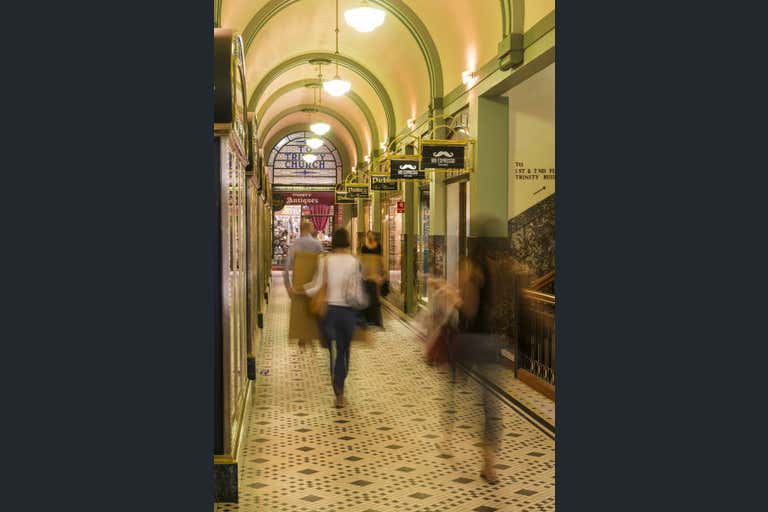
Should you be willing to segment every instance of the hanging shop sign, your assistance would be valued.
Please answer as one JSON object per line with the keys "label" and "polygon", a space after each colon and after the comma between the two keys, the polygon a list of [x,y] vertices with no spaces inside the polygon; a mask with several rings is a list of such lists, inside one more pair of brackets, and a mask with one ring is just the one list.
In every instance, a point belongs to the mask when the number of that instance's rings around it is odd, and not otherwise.
{"label": "hanging shop sign", "polygon": [[398,190],[398,182],[390,180],[388,176],[370,175],[370,190],[375,191],[394,191]]}
{"label": "hanging shop sign", "polygon": [[436,140],[422,140],[420,145],[421,153],[421,170],[446,171],[454,171],[466,169],[467,141]]}
{"label": "hanging shop sign", "polygon": [[352,198],[348,197],[347,192],[341,192],[337,191],[334,192],[335,196],[335,204],[356,204],[356,200]]}
{"label": "hanging shop sign", "polygon": [[419,156],[415,155],[394,155],[388,160],[389,166],[389,171],[390,180],[422,180],[426,179],[426,175],[424,171],[419,170]]}
{"label": "hanging shop sign", "polygon": [[369,198],[369,189],[368,184],[350,184],[346,186],[347,196],[354,199],[365,199]]}
{"label": "hanging shop sign", "polygon": [[214,28],[214,132],[226,135],[233,132],[244,154],[249,153],[248,141],[248,126],[246,102],[244,55],[242,38],[231,30]]}
{"label": "hanging shop sign", "polygon": [[[334,204],[334,196],[333,192],[327,191],[310,191],[306,192],[280,192],[279,195],[284,199],[284,205],[289,206],[301,205],[301,206],[324,205],[330,205]],[[278,197],[276,193],[274,197]]]}
{"label": "hanging shop sign", "polygon": [[397,201],[396,208],[397,213],[404,213],[405,211],[405,201]]}

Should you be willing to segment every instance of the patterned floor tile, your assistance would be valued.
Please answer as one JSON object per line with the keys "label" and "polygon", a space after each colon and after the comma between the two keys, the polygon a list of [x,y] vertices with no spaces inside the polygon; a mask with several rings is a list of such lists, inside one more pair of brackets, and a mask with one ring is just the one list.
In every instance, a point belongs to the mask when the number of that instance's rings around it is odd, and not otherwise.
{"label": "patterned floor tile", "polygon": [[505,405],[500,405],[503,440],[496,467],[501,483],[493,487],[478,477],[482,461],[479,444],[484,412],[479,405],[479,386],[470,379],[451,387],[446,372],[423,363],[423,345],[409,328],[393,317],[385,318],[386,330],[371,332],[365,341],[353,342],[346,393],[348,407],[335,410],[330,382],[328,352],[316,341],[301,349],[294,340],[286,340],[289,303],[280,281],[276,278],[258,351],[256,377],[239,478],[240,504],[217,504],[215,510],[222,512],[260,511],[381,512],[421,512],[486,510],[554,511],[554,442]]}

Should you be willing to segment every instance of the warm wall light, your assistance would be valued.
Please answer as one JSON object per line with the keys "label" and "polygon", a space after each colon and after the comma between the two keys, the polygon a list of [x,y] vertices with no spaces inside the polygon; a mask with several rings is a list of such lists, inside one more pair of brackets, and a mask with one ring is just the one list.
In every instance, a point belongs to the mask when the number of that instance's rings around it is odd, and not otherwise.
{"label": "warm wall light", "polygon": [[415,120],[413,119],[408,119],[407,122],[407,126],[411,129],[413,129],[415,125]]}
{"label": "warm wall light", "polygon": [[302,158],[306,163],[310,164],[314,163],[317,159],[317,156],[311,153],[305,153],[302,157]]}
{"label": "warm wall light", "polygon": [[326,123],[322,122],[313,123],[310,127],[310,130],[317,135],[321,136],[327,133],[330,129],[330,125]]}
{"label": "warm wall light", "polygon": [[386,13],[382,10],[370,7],[367,1],[363,0],[359,8],[345,10],[345,17],[347,24],[353,27],[359,32],[371,32],[383,24]]}
{"label": "warm wall light", "polygon": [[323,140],[318,138],[314,137],[306,140],[308,146],[312,149],[317,149],[323,145]]}
{"label": "warm wall light", "polygon": [[462,81],[464,85],[469,86],[473,85],[477,80],[477,75],[472,71],[467,70],[462,73]]}

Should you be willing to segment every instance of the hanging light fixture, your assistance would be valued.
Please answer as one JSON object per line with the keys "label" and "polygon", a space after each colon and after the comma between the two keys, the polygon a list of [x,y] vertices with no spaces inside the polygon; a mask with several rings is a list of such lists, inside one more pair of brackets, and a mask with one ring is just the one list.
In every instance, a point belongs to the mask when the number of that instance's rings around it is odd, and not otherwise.
{"label": "hanging light fixture", "polygon": [[313,137],[306,140],[307,145],[313,150],[317,149],[323,145],[323,140],[319,138],[315,137]]}
{"label": "hanging light fixture", "polygon": [[360,7],[349,9],[345,12],[345,17],[347,24],[353,27],[359,32],[367,33],[372,31],[383,24],[386,13],[382,10],[370,7],[367,0],[362,0]]}
{"label": "hanging light fixture", "polygon": [[317,135],[321,136],[327,133],[330,129],[330,125],[326,123],[322,122],[317,122],[310,125],[310,130]]}
{"label": "hanging light fixture", "polygon": [[[325,135],[331,128],[329,124],[320,121],[310,124],[310,130],[314,133],[319,136]],[[322,73],[321,68],[322,64],[318,64],[319,74],[319,81],[322,85]],[[319,97],[319,102],[322,106],[322,89],[319,89],[318,93]],[[313,99],[314,101],[314,94]]]}
{"label": "hanging light fixture", "polygon": [[336,26],[335,30],[336,36],[336,75],[332,80],[324,82],[323,85],[324,89],[330,94],[334,96],[341,96],[347,93],[351,88],[351,83],[340,78],[338,70],[338,59],[339,55],[338,46],[339,30],[338,25],[339,11],[338,0],[336,0]]}
{"label": "hanging light fixture", "polygon": [[315,154],[311,153],[305,153],[302,157],[303,160],[307,163],[311,165],[312,164],[316,161],[318,157]]}

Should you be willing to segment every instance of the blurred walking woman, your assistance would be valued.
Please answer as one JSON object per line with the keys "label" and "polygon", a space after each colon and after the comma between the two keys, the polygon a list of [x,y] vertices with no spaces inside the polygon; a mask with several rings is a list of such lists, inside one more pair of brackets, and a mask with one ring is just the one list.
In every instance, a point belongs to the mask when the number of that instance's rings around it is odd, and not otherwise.
{"label": "blurred walking woman", "polygon": [[380,295],[386,295],[386,291],[381,289],[385,282],[382,255],[382,247],[373,231],[368,231],[366,237],[365,241],[361,249],[364,271],[364,284],[370,300],[369,305],[363,312],[367,324],[383,327],[381,308]]}
{"label": "blurred walking woman", "polygon": [[359,260],[351,254],[348,232],[343,227],[334,232],[332,240],[332,252],[321,260],[314,278],[305,288],[306,294],[315,300],[325,294],[324,301],[327,305],[327,310],[321,317],[321,335],[327,344],[330,354],[330,367],[337,407],[344,407],[344,385],[349,366],[351,340],[357,324],[358,309],[366,307],[365,292],[362,286],[362,279]]}

